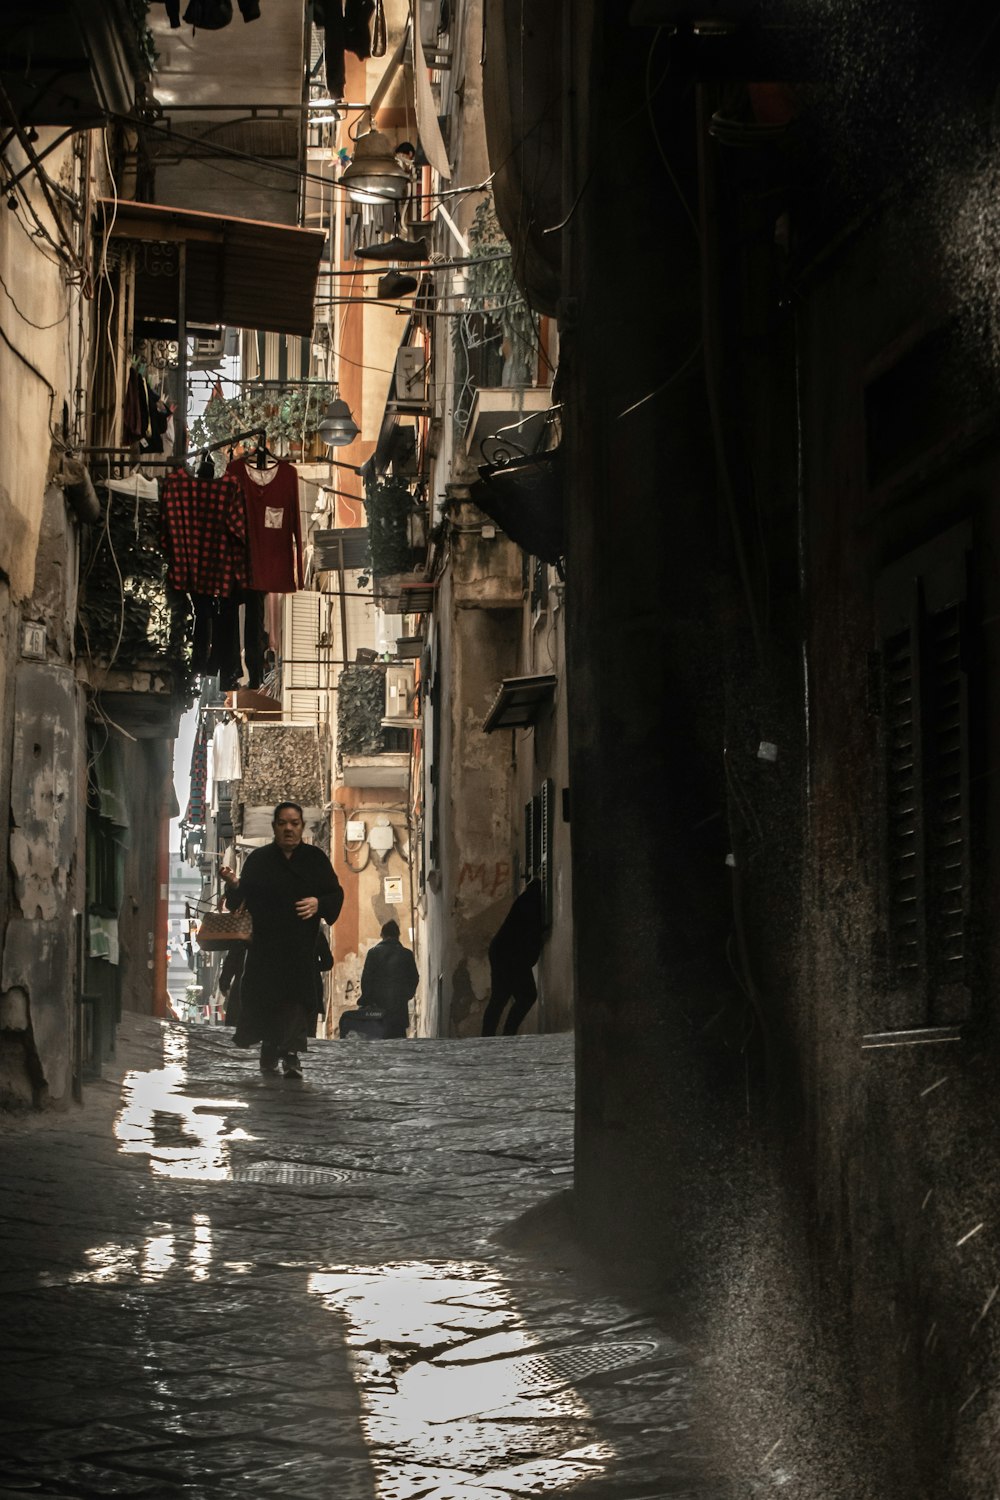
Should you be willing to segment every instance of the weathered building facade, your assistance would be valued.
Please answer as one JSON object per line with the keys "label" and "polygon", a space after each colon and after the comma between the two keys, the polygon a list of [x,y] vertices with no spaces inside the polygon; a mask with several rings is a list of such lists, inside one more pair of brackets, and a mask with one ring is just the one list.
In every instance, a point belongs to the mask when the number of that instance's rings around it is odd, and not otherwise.
{"label": "weathered building facade", "polygon": [[[496,100],[520,177],[498,204],[535,306],[558,304],[564,463],[578,1068],[577,1209],[588,1231],[608,1243],[643,1248],[660,1276],[697,1294],[742,1284],[756,1320],[784,1319],[798,1277],[810,1288],[816,1353],[837,1329],[844,1390],[886,1494],[987,1495],[993,1482],[991,1166],[996,1157],[992,789],[997,707],[991,681],[997,394],[988,195],[994,50],[986,7],[882,13],[685,5],[664,3],[566,8],[524,21],[515,5],[495,10],[523,47],[506,46]],[[561,98],[558,206],[550,176],[532,187],[532,146],[518,123],[542,117]]]}
{"label": "weathered building facade", "polygon": [[74,27],[39,17],[31,7],[14,5],[5,11],[2,38],[2,92],[6,210],[0,229],[0,379],[4,393],[0,408],[0,788],[7,809],[0,855],[0,1095],[6,1103],[67,1102],[93,1041],[90,1019],[79,1007],[86,933],[77,922],[88,907],[88,698],[80,676],[77,612],[81,550],[101,511],[79,455],[90,436],[90,394],[96,342],[107,332],[93,294],[101,272],[89,212],[107,186],[116,144],[96,129],[108,109],[129,110],[149,73],[140,33],[125,5],[89,9]]}

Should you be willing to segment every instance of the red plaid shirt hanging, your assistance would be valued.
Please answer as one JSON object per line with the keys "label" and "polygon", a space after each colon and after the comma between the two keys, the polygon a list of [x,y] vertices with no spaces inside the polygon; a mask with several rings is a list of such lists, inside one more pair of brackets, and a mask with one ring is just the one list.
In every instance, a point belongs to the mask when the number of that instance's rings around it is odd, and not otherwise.
{"label": "red plaid shirt hanging", "polygon": [[210,480],[195,479],[184,470],[176,470],[165,479],[161,488],[161,524],[163,545],[168,564],[167,580],[172,588],[194,594],[225,598],[248,583],[246,524],[242,494],[239,486],[226,476]]}

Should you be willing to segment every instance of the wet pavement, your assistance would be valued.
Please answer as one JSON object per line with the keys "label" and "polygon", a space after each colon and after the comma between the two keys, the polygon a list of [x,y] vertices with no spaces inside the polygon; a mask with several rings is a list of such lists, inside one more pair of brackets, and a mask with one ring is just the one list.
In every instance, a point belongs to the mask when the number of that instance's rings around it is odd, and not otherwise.
{"label": "wet pavement", "polygon": [[638,1299],[596,1272],[559,1224],[572,1174],[572,1037],[566,1036],[456,1041],[314,1043],[301,1082],[258,1074],[252,1055],[232,1048],[230,1032],[126,1018],[116,1061],[69,1114],[6,1120],[0,1128],[3,1149],[0,1496],[327,1497],[333,1500],[480,1500],[548,1495],[722,1500],[744,1493],[715,1474],[693,1421],[694,1358]]}

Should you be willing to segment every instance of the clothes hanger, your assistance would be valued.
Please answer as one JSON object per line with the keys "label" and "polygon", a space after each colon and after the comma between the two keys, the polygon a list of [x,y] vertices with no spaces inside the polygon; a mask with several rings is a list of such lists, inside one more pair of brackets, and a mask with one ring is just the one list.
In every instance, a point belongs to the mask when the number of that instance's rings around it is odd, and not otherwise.
{"label": "clothes hanger", "polygon": [[261,471],[273,466],[277,466],[281,460],[267,448],[266,437],[259,437],[256,446],[254,460],[256,468]]}

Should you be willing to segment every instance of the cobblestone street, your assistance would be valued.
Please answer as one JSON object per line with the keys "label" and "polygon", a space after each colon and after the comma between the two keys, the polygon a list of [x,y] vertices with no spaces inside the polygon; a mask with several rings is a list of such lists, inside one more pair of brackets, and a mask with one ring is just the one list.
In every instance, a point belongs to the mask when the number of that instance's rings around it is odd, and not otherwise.
{"label": "cobblestone street", "polygon": [[534,1495],[727,1497],[735,1492],[712,1476],[691,1430],[691,1359],[668,1331],[597,1277],[545,1204],[571,1185],[573,1040],[569,1035],[459,1042],[315,1043],[300,1081],[259,1075],[253,1054],[236,1052],[227,1031],[125,1019],[116,1064],[87,1089],[82,1111],[4,1121],[3,1274],[3,1496],[320,1496],[348,1500],[485,1500]]}

